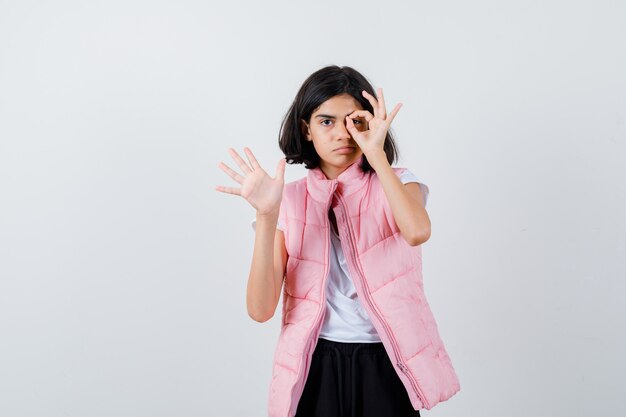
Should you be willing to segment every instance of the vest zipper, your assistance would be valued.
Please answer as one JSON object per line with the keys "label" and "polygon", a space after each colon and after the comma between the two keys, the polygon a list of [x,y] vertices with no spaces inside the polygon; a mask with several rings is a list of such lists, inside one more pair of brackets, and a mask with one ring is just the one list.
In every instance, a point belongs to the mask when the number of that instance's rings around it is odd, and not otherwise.
{"label": "vest zipper", "polygon": [[357,256],[357,250],[350,225],[349,220],[346,216],[345,203],[343,197],[338,195],[338,199],[341,203],[342,210],[349,235],[349,243],[353,250],[351,251],[344,251],[344,255],[350,256],[360,275],[361,282],[365,288],[364,294],[372,312],[376,314],[383,326],[391,343],[393,348],[397,366],[402,370],[408,378],[415,392],[425,406],[428,407],[428,404],[417,383],[404,363],[395,339],[387,324],[380,314],[376,310],[374,305],[369,296],[369,288],[360,263]]}

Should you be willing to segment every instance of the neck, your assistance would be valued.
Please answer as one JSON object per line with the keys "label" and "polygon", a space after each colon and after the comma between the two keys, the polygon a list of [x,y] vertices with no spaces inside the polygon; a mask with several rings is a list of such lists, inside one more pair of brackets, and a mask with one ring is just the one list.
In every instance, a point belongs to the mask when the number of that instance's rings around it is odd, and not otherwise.
{"label": "neck", "polygon": [[362,156],[360,156],[346,166],[341,166],[331,165],[327,163],[322,160],[320,164],[320,169],[324,174],[328,180],[332,180],[338,178],[345,170],[349,168],[354,164],[360,164],[361,160],[362,160]]}

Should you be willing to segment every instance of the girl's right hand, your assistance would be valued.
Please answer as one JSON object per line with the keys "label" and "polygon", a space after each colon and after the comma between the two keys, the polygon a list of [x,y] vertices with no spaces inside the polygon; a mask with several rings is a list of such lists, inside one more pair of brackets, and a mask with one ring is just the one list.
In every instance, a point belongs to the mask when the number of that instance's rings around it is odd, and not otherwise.
{"label": "girl's right hand", "polygon": [[219,167],[242,186],[238,189],[233,187],[217,186],[215,189],[222,192],[241,196],[247,201],[256,209],[258,214],[264,215],[279,211],[282,197],[286,159],[282,157],[277,166],[276,173],[276,177],[272,178],[262,168],[259,164],[249,148],[244,147],[250,166],[245,162],[233,148],[229,148],[229,152],[244,174],[243,176],[233,170],[221,161]]}

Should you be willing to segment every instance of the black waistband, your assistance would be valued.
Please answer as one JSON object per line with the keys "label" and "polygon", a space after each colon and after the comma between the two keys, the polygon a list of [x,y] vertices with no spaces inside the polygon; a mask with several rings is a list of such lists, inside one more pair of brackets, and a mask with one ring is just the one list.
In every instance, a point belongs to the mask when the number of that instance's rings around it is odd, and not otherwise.
{"label": "black waistband", "polygon": [[348,356],[358,353],[382,353],[386,354],[383,343],[381,342],[341,342],[325,339],[320,337],[317,342],[316,349],[321,352],[338,351]]}

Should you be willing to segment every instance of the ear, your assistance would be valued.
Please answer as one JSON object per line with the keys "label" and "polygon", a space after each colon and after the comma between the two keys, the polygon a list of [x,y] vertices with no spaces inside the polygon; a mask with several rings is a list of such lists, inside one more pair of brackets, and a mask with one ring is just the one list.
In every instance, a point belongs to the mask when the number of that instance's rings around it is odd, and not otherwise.
{"label": "ear", "polygon": [[308,124],[302,119],[301,120],[301,130],[302,132],[305,136],[307,141],[311,141],[310,129]]}

